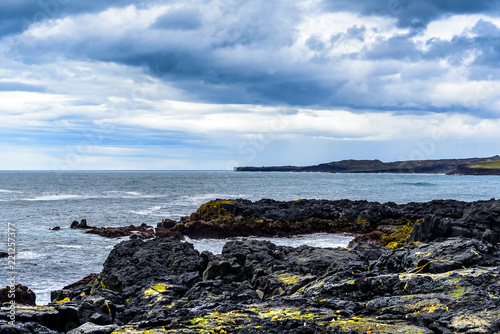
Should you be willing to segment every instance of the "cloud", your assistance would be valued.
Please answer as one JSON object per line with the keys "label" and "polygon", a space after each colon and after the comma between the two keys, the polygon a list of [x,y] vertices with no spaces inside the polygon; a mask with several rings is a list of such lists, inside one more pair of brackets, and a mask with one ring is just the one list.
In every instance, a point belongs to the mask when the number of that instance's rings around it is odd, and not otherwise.
{"label": "cloud", "polygon": [[422,57],[422,52],[415,43],[410,39],[408,35],[398,35],[390,38],[381,40],[366,48],[363,53],[366,58],[375,60],[380,59],[394,59],[406,61],[414,63],[419,61]]}
{"label": "cloud", "polygon": [[323,8],[332,11],[346,11],[358,13],[365,15],[373,15],[391,17],[397,18],[398,26],[420,30],[425,29],[429,23],[442,17],[454,15],[483,13],[494,14],[498,15],[500,11],[500,2],[497,0],[480,0],[476,1],[462,0],[372,0],[349,1],[347,0],[322,0]]}
{"label": "cloud", "polygon": [[[12,55],[34,55],[30,61],[48,62],[60,53],[69,58],[110,62],[146,69],[149,74],[176,87],[189,101],[235,104],[262,104],[310,107],[356,108],[362,110],[384,108],[417,112],[456,106],[451,100],[448,105],[431,99],[429,94],[456,74],[448,64],[457,67],[466,66],[460,75],[465,80],[477,73],[472,66],[496,66],[495,38],[482,36],[484,29],[494,36],[496,24],[479,19],[450,39],[415,36],[407,30],[398,28],[391,19],[341,14],[319,13],[314,9],[300,13],[297,5],[284,2],[273,3],[274,9],[267,14],[269,3],[257,2],[251,8],[244,4],[232,6],[209,2],[198,10],[188,5],[113,8],[96,14],[85,14],[34,24],[22,35],[6,38]],[[465,112],[483,112],[480,104],[466,105],[461,110]],[[426,69],[419,77],[417,67]],[[89,31],[88,26],[96,27]]]}
{"label": "cloud", "polygon": [[[56,155],[58,161],[64,161],[64,154],[50,151],[66,144],[76,147],[92,138],[95,151],[85,154],[85,166],[97,165],[99,156],[111,166],[125,160],[136,167],[135,157],[152,156],[150,163],[157,164],[162,158],[154,152],[160,147],[186,165],[192,166],[194,160],[177,152],[184,150],[193,156],[203,155],[212,166],[219,165],[242,145],[258,142],[258,154],[274,157],[280,149],[292,152],[293,143],[306,142],[325,149],[341,141],[359,149],[370,143],[395,143],[404,138],[406,143],[432,137],[439,128],[447,128],[442,137],[453,142],[453,137],[480,143],[498,139],[494,132],[500,112],[500,17],[498,1],[401,0],[375,1],[235,1],[197,0],[160,2],[123,0],[72,2],[66,0],[2,1],[0,8],[0,126],[8,138],[3,139],[5,145],[45,143],[46,160]],[[224,158],[210,158],[203,150]]]}
{"label": "cloud", "polygon": [[0,4],[0,36],[2,36],[16,33],[20,33],[25,30],[31,25],[53,19],[57,19],[71,15],[76,15],[86,13],[95,13],[111,7],[119,8],[133,4],[139,7],[147,5],[148,1],[122,0],[95,0],[81,1],[59,0],[3,0]]}
{"label": "cloud", "polygon": [[37,92],[42,92],[46,90],[46,88],[42,86],[38,86],[24,83],[20,82],[4,81],[0,81],[0,91],[16,91]]}
{"label": "cloud", "polygon": [[183,30],[191,30],[199,28],[202,24],[202,17],[199,11],[195,9],[182,9],[172,10],[167,12],[156,19],[152,26],[154,28],[164,29]]}

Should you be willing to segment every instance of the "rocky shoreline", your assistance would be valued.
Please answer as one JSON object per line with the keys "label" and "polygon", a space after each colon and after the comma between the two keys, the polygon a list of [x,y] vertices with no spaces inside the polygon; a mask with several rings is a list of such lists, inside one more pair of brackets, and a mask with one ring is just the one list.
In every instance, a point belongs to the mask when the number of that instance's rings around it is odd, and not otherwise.
{"label": "rocky shoreline", "polygon": [[142,227],[145,231],[161,229],[179,235],[220,237],[251,234],[259,231],[267,236],[282,231],[283,235],[320,231],[328,232],[347,231],[362,233],[346,248],[285,247],[262,241],[249,240],[226,242],[222,254],[200,253],[189,243],[168,235],[130,233],[132,240],[119,243],[110,253],[101,272],[52,293],[53,302],[46,306],[18,306],[15,325],[8,325],[8,304],[4,303],[0,315],[0,332],[4,333],[140,333],[485,333],[500,332],[500,200],[476,202],[440,201],[403,204],[343,200],[339,201],[306,200],[287,202],[272,201],[220,200],[204,204],[195,213],[176,222],[165,220],[157,228]]}
{"label": "rocky shoreline", "polygon": [[444,237],[470,236],[496,244],[500,241],[500,225],[495,217],[500,216],[500,201],[493,199],[487,201],[465,202],[453,200],[438,200],[422,203],[397,204],[392,202],[383,203],[363,201],[341,200],[336,201],[307,199],[285,202],[267,199],[252,202],[244,199],[210,201],[200,206],[196,212],[177,221],[166,219],[154,226],[149,225],[116,227],[96,227],[88,226],[86,220],[72,222],[71,228],[78,228],[90,233],[110,238],[129,236],[134,239],[142,239],[172,237],[182,239],[185,235],[192,239],[209,238],[220,238],[254,236],[288,236],[321,232],[332,233],[354,233],[359,234],[355,241],[369,242],[394,248],[405,244],[405,240],[416,241],[428,241]]}

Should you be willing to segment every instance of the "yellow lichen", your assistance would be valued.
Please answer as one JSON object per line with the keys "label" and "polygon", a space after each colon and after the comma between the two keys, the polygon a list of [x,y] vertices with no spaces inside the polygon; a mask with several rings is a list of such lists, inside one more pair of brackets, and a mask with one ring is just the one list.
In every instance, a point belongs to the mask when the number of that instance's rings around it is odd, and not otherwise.
{"label": "yellow lichen", "polygon": [[398,243],[396,242],[391,242],[387,244],[386,247],[392,249],[397,249],[398,247]]}
{"label": "yellow lichen", "polygon": [[160,283],[153,286],[152,286],[146,290],[145,289],[144,295],[148,296],[151,295],[157,294],[163,292],[164,292],[172,285],[168,285],[165,283]]}
{"label": "yellow lichen", "polygon": [[57,303],[62,305],[64,303],[69,302],[72,300],[69,298],[63,298],[65,299],[56,301]]}
{"label": "yellow lichen", "polygon": [[285,273],[277,276],[280,281],[287,285],[292,285],[297,283],[298,282],[299,282],[302,277],[300,276],[295,275],[291,275],[287,273]]}

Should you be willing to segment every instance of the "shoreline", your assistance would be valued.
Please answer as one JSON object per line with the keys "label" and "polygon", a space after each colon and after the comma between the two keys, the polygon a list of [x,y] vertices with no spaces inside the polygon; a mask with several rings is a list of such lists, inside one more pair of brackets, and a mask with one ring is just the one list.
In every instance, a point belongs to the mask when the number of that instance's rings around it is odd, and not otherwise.
{"label": "shoreline", "polygon": [[[163,220],[164,228],[180,231],[210,230],[215,234],[225,231],[230,234],[243,225],[265,228],[269,232],[277,228],[303,230],[306,223],[326,227],[363,229],[365,239],[358,238],[345,248],[289,247],[276,245],[269,241],[239,240],[226,242],[220,255],[196,251],[191,243],[168,236],[122,241],[113,248],[99,274],[52,292],[50,304],[43,306],[17,306],[15,326],[0,323],[7,330],[17,334],[29,326],[31,333],[48,333],[65,332],[74,328],[91,333],[139,333],[147,331],[162,333],[255,333],[259,332],[304,333],[448,333],[458,332],[469,333],[494,332],[500,328],[500,282],[500,200],[465,202],[446,200],[403,204],[341,200],[337,201],[309,200],[283,202],[270,200],[250,201],[241,199],[211,201],[200,206],[196,212],[178,221]],[[3,320],[8,305],[4,304],[0,316]]]}
{"label": "shoreline", "polygon": [[468,175],[500,175],[500,156],[497,155],[492,157],[484,158],[449,159],[431,160],[411,160],[405,161],[383,162],[379,160],[348,160],[336,161],[310,166],[283,166],[255,167],[251,166],[243,167],[235,167],[233,171],[240,172],[309,172],[332,173],[351,173],[356,174],[363,173],[420,174]]}

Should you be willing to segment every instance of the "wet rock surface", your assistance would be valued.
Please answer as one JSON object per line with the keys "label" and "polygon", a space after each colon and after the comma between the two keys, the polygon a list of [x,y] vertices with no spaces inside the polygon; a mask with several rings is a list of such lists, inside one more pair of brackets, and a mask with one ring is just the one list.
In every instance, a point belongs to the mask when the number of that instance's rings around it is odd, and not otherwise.
{"label": "wet rock surface", "polygon": [[13,299],[12,296],[13,294],[15,296],[14,300],[17,304],[30,305],[36,305],[36,294],[31,290],[27,287],[20,284],[11,287],[8,286],[0,290],[0,304],[7,303]]}
{"label": "wet rock surface", "polygon": [[437,201],[402,205],[373,203],[362,201],[315,201],[279,202],[267,200],[256,202],[238,200],[209,202],[190,217],[177,222],[164,221],[159,229],[182,229],[191,223],[216,226],[219,230],[233,231],[226,224],[242,221],[286,222],[289,226],[315,217],[315,222],[333,221],[338,226],[359,228],[379,238],[367,238],[368,242],[353,241],[345,248],[285,247],[265,241],[248,240],[226,242],[221,254],[199,253],[191,244],[172,237],[130,240],[119,243],[110,253],[101,272],[52,293],[52,303],[46,306],[19,306],[16,313],[16,325],[8,325],[9,305],[5,303],[0,311],[0,332],[17,333],[53,333],[57,332],[85,333],[138,332],[173,333],[474,333],[494,333],[500,331],[500,250],[497,239],[500,216],[498,200],[477,202]]}
{"label": "wet rock surface", "polygon": [[[52,293],[53,303],[43,307],[21,307],[17,313],[19,328],[10,327],[9,332],[21,334],[20,324],[38,324],[32,332],[69,331],[73,333],[152,332],[213,333],[366,333],[493,333],[500,330],[500,249],[487,241],[461,237],[452,237],[425,243],[409,244],[397,249],[362,243],[353,243],[346,249],[277,246],[269,242],[252,240],[227,242],[220,255],[196,251],[191,244],[172,238],[123,241],[112,250],[100,274],[87,283],[83,281]],[[0,313],[0,319],[7,319],[5,306]]]}
{"label": "wet rock surface", "polygon": [[418,241],[427,242],[441,238],[464,236],[487,241],[494,244],[500,242],[500,200],[492,199],[488,201],[464,202],[453,200],[438,200],[422,203],[415,202],[404,204],[343,200],[330,201],[310,199],[284,202],[267,199],[252,202],[244,199],[210,201],[200,206],[197,211],[179,221],[165,219],[155,227],[144,224],[139,226],[109,227],[89,227],[85,221],[72,223],[72,228],[86,229],[86,232],[110,238],[129,237],[133,239],[143,239],[173,237],[181,239],[185,236],[192,238],[222,238],[244,236],[288,236],[321,232],[336,233],[346,232],[359,234],[354,241],[373,243],[386,246],[391,243],[391,248],[401,247],[408,241]]}
{"label": "wet rock surface", "polygon": [[393,243],[392,247],[399,247],[407,241],[420,241],[427,242],[441,238],[464,236],[487,241],[496,245],[500,240],[500,200],[493,199],[488,201],[466,202],[451,200],[436,200],[431,202],[402,204],[344,200],[331,201],[327,200],[303,200],[283,202],[267,199],[254,202],[242,199],[234,200],[216,200],[204,204],[194,213],[179,222],[169,229],[194,238],[215,238],[237,236],[286,236],[319,232],[327,232],[334,233],[345,232],[362,234],[355,240],[385,245]]}

